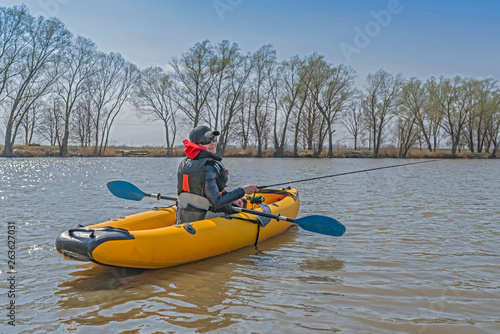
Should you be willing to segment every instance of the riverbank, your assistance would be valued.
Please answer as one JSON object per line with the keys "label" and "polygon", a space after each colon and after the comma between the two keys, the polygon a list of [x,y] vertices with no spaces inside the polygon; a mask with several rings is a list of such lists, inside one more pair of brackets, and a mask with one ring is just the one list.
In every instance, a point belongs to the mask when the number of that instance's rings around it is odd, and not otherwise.
{"label": "riverbank", "polygon": [[[102,157],[167,157],[167,152],[166,148],[158,147],[108,147]],[[426,150],[412,149],[408,153],[406,158],[453,158],[486,159],[491,158],[489,153],[473,153],[467,150],[463,150],[453,157],[450,150],[439,150],[435,152],[430,152]],[[13,150],[14,157],[59,157],[59,146],[37,146],[16,145]],[[342,150],[338,149],[333,152],[334,158],[373,158],[373,152],[368,150]],[[235,148],[228,148],[225,153],[225,157],[257,157],[257,150],[252,148],[243,149]],[[92,147],[81,147],[73,146],[69,148],[69,153],[71,157],[96,157]],[[398,158],[398,150],[395,148],[385,148],[380,151],[381,158]],[[312,151],[305,150],[301,150],[297,153],[299,158],[310,158],[314,156]],[[183,147],[175,148],[171,157],[184,157]],[[274,151],[272,148],[267,150],[263,150],[262,157],[273,157]],[[293,150],[285,150],[285,157],[293,157]],[[326,149],[319,157],[324,158],[328,158],[328,153]],[[0,152],[3,152],[3,146],[0,146]]]}

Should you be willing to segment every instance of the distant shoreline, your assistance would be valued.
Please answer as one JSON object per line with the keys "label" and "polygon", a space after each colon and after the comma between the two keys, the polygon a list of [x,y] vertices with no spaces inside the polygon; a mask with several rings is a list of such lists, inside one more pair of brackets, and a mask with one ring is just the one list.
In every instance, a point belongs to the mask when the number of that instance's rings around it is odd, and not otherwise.
{"label": "distant shoreline", "polygon": [[[167,157],[167,149],[159,147],[108,147],[104,155],[98,156],[93,153],[93,147],[81,147],[73,146],[69,148],[70,157]],[[463,150],[454,156],[450,154],[451,150],[439,150],[435,152],[430,152],[424,149],[412,149],[407,154],[406,159],[415,158],[447,158],[470,159],[491,159],[491,153],[473,153],[468,150]],[[59,146],[44,146],[36,145],[32,146],[20,145],[16,145],[13,150],[14,158],[31,157],[59,157]],[[372,152],[368,150],[350,150],[338,149],[333,151],[333,158],[373,158]],[[257,150],[252,148],[242,149],[234,148],[230,148],[226,150],[224,157],[257,157]],[[285,156],[281,158],[328,158],[328,151],[324,150],[319,157],[315,157],[312,151],[304,150],[299,150],[298,156],[293,156],[293,150],[285,150]],[[381,158],[398,158],[398,152],[397,148],[385,148],[380,151]],[[174,148],[174,152],[170,157],[184,157],[183,148]],[[274,153],[274,149],[269,149],[262,152],[262,158],[272,158]],[[0,152],[3,152],[3,146],[0,146]]]}

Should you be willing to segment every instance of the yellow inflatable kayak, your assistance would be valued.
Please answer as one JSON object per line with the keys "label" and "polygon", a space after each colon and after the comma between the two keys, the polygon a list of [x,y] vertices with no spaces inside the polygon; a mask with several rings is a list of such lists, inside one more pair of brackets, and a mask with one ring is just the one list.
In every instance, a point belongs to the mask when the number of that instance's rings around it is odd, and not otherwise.
{"label": "yellow inflatable kayak", "polygon": [[[285,231],[293,223],[283,220],[272,219],[264,227],[258,224],[256,215],[245,213],[239,213],[207,220],[197,221],[190,224],[175,224],[175,206],[165,207],[90,226],[81,226],[61,233],[56,242],[56,249],[62,257],[70,260],[89,261],[105,265],[151,269],[169,267],[199,260],[214,256],[253,244],[258,240],[263,240]],[[292,218],[297,216],[299,209],[299,197],[296,189],[288,188],[279,190],[266,190],[261,193],[264,205],[248,204],[248,208],[258,211],[264,211]]]}

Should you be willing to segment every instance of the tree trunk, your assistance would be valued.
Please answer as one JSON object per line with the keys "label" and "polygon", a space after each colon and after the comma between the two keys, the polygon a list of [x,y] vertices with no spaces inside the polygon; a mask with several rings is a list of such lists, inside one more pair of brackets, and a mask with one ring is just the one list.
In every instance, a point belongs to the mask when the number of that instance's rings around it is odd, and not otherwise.
{"label": "tree trunk", "polygon": [[13,142],[11,142],[12,130],[12,123],[10,119],[9,118],[6,129],[4,145],[4,149],[3,156],[6,157],[12,157],[13,155]]}
{"label": "tree trunk", "polygon": [[64,128],[64,134],[61,142],[60,149],[60,156],[63,157],[68,157],[69,155],[68,149],[69,131],[69,116],[67,112],[66,114]]}
{"label": "tree trunk", "polygon": [[498,150],[498,145],[496,144],[494,144],[494,147],[489,157],[492,158],[496,158]]}
{"label": "tree trunk", "polygon": [[452,142],[451,155],[455,156],[457,151],[458,145],[458,141],[457,139],[452,137]]}
{"label": "tree trunk", "polygon": [[280,146],[279,146],[275,148],[275,152],[273,153],[273,157],[283,157],[285,156],[285,152],[284,147]]}

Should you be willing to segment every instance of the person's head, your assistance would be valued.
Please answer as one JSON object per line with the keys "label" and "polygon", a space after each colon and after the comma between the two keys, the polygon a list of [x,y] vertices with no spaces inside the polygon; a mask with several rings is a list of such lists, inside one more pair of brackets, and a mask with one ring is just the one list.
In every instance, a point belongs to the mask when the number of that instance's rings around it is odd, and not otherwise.
{"label": "person's head", "polygon": [[194,143],[203,147],[208,151],[215,154],[217,145],[216,140],[216,136],[220,136],[220,132],[216,130],[212,130],[206,126],[198,126],[192,130],[189,135],[189,140]]}

